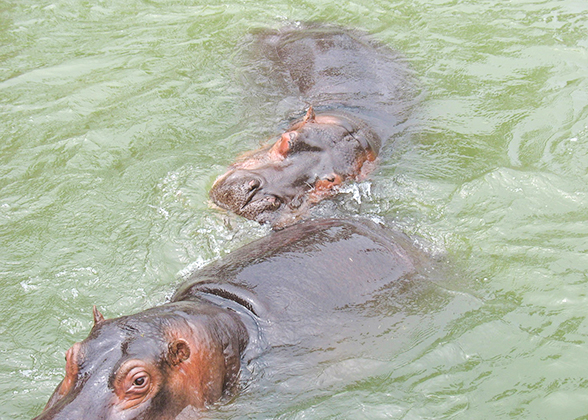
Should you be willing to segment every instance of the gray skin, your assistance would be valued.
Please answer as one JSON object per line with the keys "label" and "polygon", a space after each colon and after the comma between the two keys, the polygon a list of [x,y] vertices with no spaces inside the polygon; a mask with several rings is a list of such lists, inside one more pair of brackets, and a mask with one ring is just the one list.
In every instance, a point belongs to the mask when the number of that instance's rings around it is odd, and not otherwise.
{"label": "gray skin", "polygon": [[[268,96],[281,95],[286,103],[308,107],[307,115],[292,122],[273,144],[241,158],[216,180],[210,192],[211,200],[219,206],[244,217],[277,227],[284,227],[305,216],[313,205],[336,192],[337,188],[346,181],[364,179],[371,171],[383,145],[389,138],[402,130],[402,124],[409,116],[418,96],[413,77],[404,60],[396,53],[360,32],[316,24],[305,24],[276,31],[258,33],[250,43],[256,65],[250,70],[252,83],[265,86]],[[300,115],[302,109],[292,111]]]}
{"label": "gray skin", "polygon": [[[98,311],[94,310],[94,325],[87,339],[73,345],[66,355],[66,373],[44,410],[35,420],[88,420],[173,419],[184,410],[202,409],[236,391],[241,365],[275,348],[304,343],[305,348],[323,348],[337,345],[328,333],[334,329],[328,322],[337,322],[337,312],[353,316],[352,308],[372,304],[383,293],[390,297],[390,285],[413,280],[428,261],[405,236],[390,231],[372,222],[325,219],[299,223],[242,247],[222,259],[188,275],[169,303],[132,315],[106,320]],[[338,328],[354,327],[350,319]]]}

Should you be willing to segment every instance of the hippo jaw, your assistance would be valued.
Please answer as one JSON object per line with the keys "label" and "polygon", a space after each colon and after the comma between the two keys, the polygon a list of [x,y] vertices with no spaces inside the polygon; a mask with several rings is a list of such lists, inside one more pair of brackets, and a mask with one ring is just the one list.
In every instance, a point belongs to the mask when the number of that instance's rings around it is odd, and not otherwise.
{"label": "hippo jaw", "polygon": [[[66,375],[51,397],[44,410],[35,420],[140,420],[172,420],[187,407],[203,408],[219,399],[236,385],[240,366],[240,355],[247,343],[246,329],[233,315],[218,307],[191,302],[177,302],[150,309],[134,315],[108,320],[101,319],[94,326],[87,340],[74,344],[66,354]],[[221,324],[234,333],[222,336],[215,332]]]}
{"label": "hippo jaw", "polygon": [[323,199],[335,194],[339,185],[350,179],[360,179],[368,173],[367,165],[363,163],[375,161],[377,152],[371,145],[380,145],[376,134],[366,129],[365,125],[351,118],[336,114],[315,114],[311,107],[303,119],[293,124],[272,146],[266,147],[248,156],[236,163],[223,175],[216,180],[210,192],[210,199],[220,207],[252,220],[271,224],[274,228],[287,226],[305,215],[309,208]]}

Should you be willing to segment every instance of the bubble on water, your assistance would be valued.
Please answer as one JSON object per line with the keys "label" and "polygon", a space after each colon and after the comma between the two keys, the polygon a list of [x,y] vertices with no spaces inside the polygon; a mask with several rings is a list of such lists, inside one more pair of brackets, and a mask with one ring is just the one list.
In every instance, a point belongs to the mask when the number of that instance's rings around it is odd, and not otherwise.
{"label": "bubble on water", "polygon": [[371,199],[371,183],[367,181],[362,182],[349,184],[343,186],[339,189],[339,193],[344,194],[351,194],[352,198],[357,204],[361,204],[365,201]]}
{"label": "bubble on water", "polygon": [[186,267],[179,271],[178,276],[179,277],[185,279],[190,276],[193,272],[200,269],[210,262],[210,260],[209,259],[205,259],[200,256],[198,256],[196,260],[186,266]]}
{"label": "bubble on water", "polygon": [[31,284],[31,280],[26,280],[28,281],[24,281],[20,282],[20,285],[23,289],[25,293],[28,292],[39,289],[38,288],[38,286],[34,284]]}

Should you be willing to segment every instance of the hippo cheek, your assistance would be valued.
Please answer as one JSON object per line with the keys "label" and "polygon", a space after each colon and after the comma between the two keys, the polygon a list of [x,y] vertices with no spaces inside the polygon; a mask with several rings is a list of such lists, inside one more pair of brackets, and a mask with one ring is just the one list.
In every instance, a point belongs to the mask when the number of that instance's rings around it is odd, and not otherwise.
{"label": "hippo cheek", "polygon": [[339,174],[333,173],[321,179],[316,181],[314,188],[314,192],[323,193],[323,192],[328,194],[332,193],[335,189],[343,183],[343,178]]}

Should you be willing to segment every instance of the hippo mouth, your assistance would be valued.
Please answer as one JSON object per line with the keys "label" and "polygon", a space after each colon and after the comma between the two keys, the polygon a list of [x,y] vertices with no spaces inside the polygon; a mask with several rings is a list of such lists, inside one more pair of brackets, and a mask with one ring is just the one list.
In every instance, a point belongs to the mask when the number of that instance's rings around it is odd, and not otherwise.
{"label": "hippo mouth", "polygon": [[249,181],[246,186],[249,190],[242,205],[238,210],[241,213],[248,213],[251,207],[258,208],[265,210],[277,210],[281,205],[282,199],[275,195],[264,195],[261,189],[262,182],[256,178]]}
{"label": "hippo mouth", "polygon": [[268,217],[268,213],[273,214],[279,211],[283,206],[282,199],[274,195],[268,195],[252,193],[240,207],[240,208],[232,210],[238,215],[255,220],[258,222],[263,223],[269,222]]}

